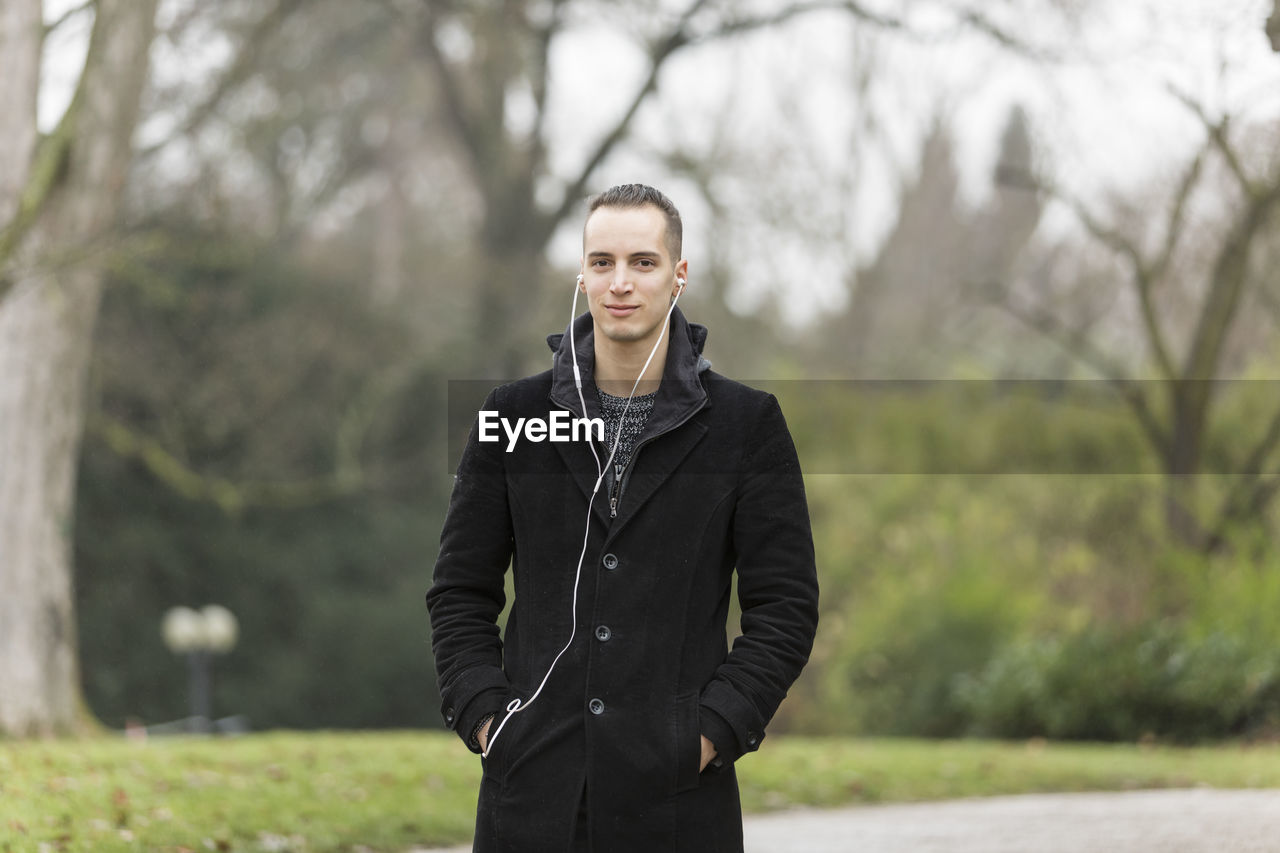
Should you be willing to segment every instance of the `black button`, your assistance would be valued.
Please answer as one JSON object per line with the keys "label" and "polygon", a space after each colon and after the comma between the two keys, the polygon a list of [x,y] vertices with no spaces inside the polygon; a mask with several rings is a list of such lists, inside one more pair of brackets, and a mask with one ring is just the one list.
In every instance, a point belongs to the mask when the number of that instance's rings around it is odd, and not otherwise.
{"label": "black button", "polygon": [[757,746],[759,742],[759,738],[757,734],[753,732],[748,732],[747,739],[747,745],[753,748]]}
{"label": "black button", "polygon": [[608,641],[611,637],[611,631],[607,626],[601,625],[596,628],[595,633],[598,640],[602,641]]}
{"label": "black button", "polygon": [[603,565],[608,570],[613,570],[617,568],[619,561],[617,557],[611,553],[609,553],[603,556]]}
{"label": "black button", "polygon": [[589,709],[593,715],[597,715],[604,714],[605,706],[602,700],[596,698],[589,701]]}
{"label": "black button", "polygon": [[445,718],[446,724],[450,727],[454,725],[456,715],[454,707],[448,707],[445,712]]}

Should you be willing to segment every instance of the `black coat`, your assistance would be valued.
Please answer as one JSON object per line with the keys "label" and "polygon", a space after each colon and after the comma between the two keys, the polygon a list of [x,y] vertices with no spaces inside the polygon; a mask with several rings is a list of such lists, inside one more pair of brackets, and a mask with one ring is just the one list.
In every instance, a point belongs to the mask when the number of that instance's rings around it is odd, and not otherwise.
{"label": "black coat", "polygon": [[[444,721],[467,741],[483,715],[496,712],[495,731],[513,697],[528,700],[571,634],[575,571],[586,533],[587,547],[577,597],[577,636],[534,701],[510,719],[483,764],[474,850],[523,853],[565,853],[585,789],[592,850],[614,853],[666,851],[742,851],[741,814],[733,762],[760,745],[767,724],[808,659],[816,627],[818,590],[808,513],[796,451],[775,397],[714,374],[700,354],[707,331],[687,323],[678,309],[672,315],[668,356],[659,395],[622,481],[615,518],[605,485],[595,497],[588,531],[587,502],[596,478],[596,464],[586,443],[520,442],[480,442],[474,427],[458,469],[428,600]],[[556,408],[582,414],[570,365],[569,342],[555,335],[553,370],[494,389],[483,406],[506,417],[546,417]],[[594,390],[591,317],[585,313],[574,324],[588,417],[599,414]],[[742,635],[727,649],[726,624],[733,571],[737,570]],[[504,575],[509,564],[514,572],[514,603],[502,638],[496,623],[505,603]],[[711,739],[723,759],[700,774],[700,733]]]}

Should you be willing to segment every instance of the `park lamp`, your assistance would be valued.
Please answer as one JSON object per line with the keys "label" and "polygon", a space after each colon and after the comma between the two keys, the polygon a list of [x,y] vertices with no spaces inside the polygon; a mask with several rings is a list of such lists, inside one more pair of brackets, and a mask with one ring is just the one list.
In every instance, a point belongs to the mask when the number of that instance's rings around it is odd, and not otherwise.
{"label": "park lamp", "polygon": [[191,710],[189,729],[205,732],[210,729],[211,707],[211,655],[228,653],[235,645],[238,637],[238,624],[234,615],[226,608],[219,605],[207,605],[198,611],[187,607],[173,607],[165,614],[162,625],[162,635],[167,646],[173,653],[187,656],[189,669],[189,695]]}

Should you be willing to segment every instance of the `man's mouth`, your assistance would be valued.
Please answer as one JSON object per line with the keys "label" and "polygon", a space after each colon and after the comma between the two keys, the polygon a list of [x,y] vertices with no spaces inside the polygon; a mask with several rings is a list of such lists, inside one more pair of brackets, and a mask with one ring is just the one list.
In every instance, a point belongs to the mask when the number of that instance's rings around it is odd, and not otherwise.
{"label": "man's mouth", "polygon": [[640,307],[636,305],[605,305],[606,309],[612,316],[619,317],[624,317],[628,316]]}

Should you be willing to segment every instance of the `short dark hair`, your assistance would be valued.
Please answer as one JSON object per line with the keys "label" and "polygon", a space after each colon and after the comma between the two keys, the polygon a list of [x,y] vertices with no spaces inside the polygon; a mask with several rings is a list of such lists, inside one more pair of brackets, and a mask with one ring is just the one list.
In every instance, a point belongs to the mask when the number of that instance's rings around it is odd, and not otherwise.
{"label": "short dark hair", "polygon": [[634,183],[615,186],[591,198],[589,202],[588,217],[601,207],[636,208],[648,205],[654,206],[664,215],[666,222],[666,244],[673,264],[682,258],[682,222],[679,212],[670,199],[657,189],[643,184]]}

